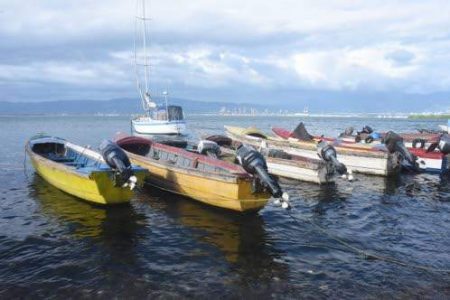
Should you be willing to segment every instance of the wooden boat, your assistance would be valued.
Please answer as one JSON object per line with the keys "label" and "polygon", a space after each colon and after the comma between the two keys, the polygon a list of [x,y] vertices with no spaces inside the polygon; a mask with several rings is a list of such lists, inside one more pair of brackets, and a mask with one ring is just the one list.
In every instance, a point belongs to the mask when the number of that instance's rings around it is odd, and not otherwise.
{"label": "wooden boat", "polygon": [[[433,133],[422,133],[418,132],[416,133],[402,133],[398,134],[402,137],[404,143],[407,148],[420,148],[425,149],[429,148],[432,144],[438,142],[440,138],[441,134]],[[382,140],[386,133],[385,132],[381,133],[376,133],[377,138],[374,139],[371,134],[364,133],[354,136],[355,135],[347,136],[343,135],[338,138],[327,138],[327,140],[332,141],[341,141],[347,145],[350,146],[357,144],[359,146],[364,145],[368,147],[382,143]]]}
{"label": "wooden boat", "polygon": [[[415,167],[411,168],[411,164],[406,162],[404,165],[407,169],[412,169],[418,171],[433,173],[444,173],[449,170],[449,166],[447,162],[449,158],[445,150],[445,135],[440,134],[420,133],[417,135],[404,133],[399,135],[403,140],[406,139],[405,147],[407,151],[416,157]],[[355,148],[376,149],[381,146],[382,146],[380,141],[369,144],[363,144],[356,142],[348,142],[344,142],[343,146],[349,148]],[[293,135],[292,132],[281,128],[272,128],[273,132],[278,136],[289,140]],[[334,144],[340,143],[340,139],[324,138],[330,142],[334,140]],[[383,138],[386,136],[386,132],[379,135]],[[421,141],[421,145],[415,145],[417,141]],[[444,141],[444,145],[438,146],[441,144],[441,140]]]}
{"label": "wooden boat", "polygon": [[124,203],[129,202],[133,195],[133,189],[135,184],[142,185],[144,178],[147,174],[146,169],[135,167],[130,167],[126,178],[123,173],[107,164],[102,155],[90,149],[73,144],[61,138],[44,136],[37,136],[29,140],[26,145],[26,151],[36,172],[48,182],[59,189],[67,193],[92,203],[104,205]]}
{"label": "wooden boat", "polygon": [[443,173],[448,171],[450,167],[449,162],[449,156],[439,151],[434,151],[428,152],[424,149],[412,148],[408,150],[417,157],[417,164],[420,171],[432,173]]}
{"label": "wooden boat", "polygon": [[[356,172],[374,175],[389,176],[399,172],[401,168],[401,157],[395,153],[388,153],[385,147],[381,148],[347,147],[343,145],[335,146],[337,153],[337,159],[349,169]],[[291,138],[287,139],[279,137],[268,136],[264,133],[255,128],[245,128],[225,126],[226,131],[228,136],[233,139],[267,148],[280,149],[292,154],[315,158],[317,155],[317,144],[315,141],[307,142]]]}
{"label": "wooden boat", "polygon": [[[447,155],[441,151],[442,146],[439,145],[443,139],[445,144],[446,135],[442,133],[423,130],[421,132],[413,133],[400,133],[399,135],[402,140],[405,147],[408,152],[415,156],[415,160],[414,165],[406,161],[403,166],[407,169],[418,171],[433,173],[441,173],[448,172]],[[382,140],[386,137],[387,133],[374,133],[369,127],[365,126],[362,132],[358,132],[356,136],[348,134],[351,130],[346,129],[345,133],[341,134],[337,139],[332,138],[322,137],[323,139],[336,144],[343,143],[344,147],[367,148],[373,148],[380,147]],[[273,128],[274,133],[281,137],[288,139],[295,135],[293,132],[279,128]],[[377,139],[374,140],[374,135]]]}
{"label": "wooden boat", "polygon": [[[290,154],[282,150],[270,149],[259,149],[265,158],[267,163],[269,173],[281,177],[320,184],[334,183],[335,179],[335,175],[337,174],[336,167],[330,160],[328,162],[321,158],[314,158]],[[232,145],[236,143],[230,138],[223,136],[214,136],[206,137],[206,140],[211,140],[218,143],[221,147],[221,159],[235,159],[235,149],[232,149]]]}
{"label": "wooden boat", "polygon": [[256,178],[239,165],[213,158],[181,148],[159,143],[148,139],[132,136],[119,135],[115,140],[120,147],[125,150],[132,162],[149,170],[150,174],[147,179],[147,183],[158,188],[188,197],[209,205],[241,212],[258,211],[266,205],[271,195],[260,183]]}

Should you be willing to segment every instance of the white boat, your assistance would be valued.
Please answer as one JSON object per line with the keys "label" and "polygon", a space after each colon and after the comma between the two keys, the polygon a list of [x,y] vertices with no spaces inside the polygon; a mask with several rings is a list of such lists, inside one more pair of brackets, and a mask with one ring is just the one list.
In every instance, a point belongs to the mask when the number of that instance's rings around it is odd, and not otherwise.
{"label": "white boat", "polygon": [[441,130],[445,132],[450,133],[450,120],[449,118],[448,123],[447,125],[439,125],[439,127]]}
{"label": "white boat", "polygon": [[[324,159],[319,155],[315,157],[307,157],[290,154],[280,150],[263,148],[259,149],[259,143],[247,143],[247,145],[251,145],[263,155],[266,161],[269,173],[281,177],[319,184],[324,184],[333,183],[338,172],[344,168],[345,170],[345,166],[336,166],[334,162],[330,160],[328,161]],[[219,135],[214,135],[205,138],[208,141],[212,141],[220,146],[221,151],[219,156],[221,159],[234,161],[236,149],[232,146],[237,142],[227,137]]]}
{"label": "white boat", "polygon": [[[136,31],[141,28],[142,32],[142,49],[138,49],[137,44],[137,31],[135,34],[135,64],[137,87],[141,99],[144,115],[139,116],[131,120],[131,130],[133,135],[142,136],[169,135],[184,135],[186,132],[186,122],[185,122],[182,107],[168,104],[168,91],[163,91],[164,103],[159,105],[152,99],[149,86],[149,69],[150,65],[147,50],[147,21],[149,20],[146,16],[146,0],[138,0],[136,7]],[[142,58],[137,54],[142,51]]]}
{"label": "white boat", "polygon": [[[368,174],[372,175],[389,176],[399,172],[401,165],[401,160],[399,156],[395,154],[388,153],[384,151],[372,149],[359,149],[339,146],[335,147],[337,152],[337,159],[353,172]],[[290,154],[313,158],[317,158],[316,143],[304,142],[292,139],[284,139],[276,137],[268,136],[254,128],[242,128],[229,126],[225,126],[226,131],[226,135],[233,139],[249,144],[266,148],[279,149],[285,151]]]}

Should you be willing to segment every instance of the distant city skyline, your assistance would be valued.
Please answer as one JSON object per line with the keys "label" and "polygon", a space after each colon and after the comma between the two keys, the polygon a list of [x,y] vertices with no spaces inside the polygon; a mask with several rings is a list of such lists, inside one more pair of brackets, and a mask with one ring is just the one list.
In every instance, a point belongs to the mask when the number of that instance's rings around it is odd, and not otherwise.
{"label": "distant city skyline", "polygon": [[[208,1],[153,1],[148,1],[150,18],[152,80],[151,89],[157,94],[167,86],[175,97],[207,101],[247,102],[268,104],[325,99],[344,106],[359,100],[368,101],[379,98],[397,101],[407,109],[410,105],[408,95],[413,95],[414,100],[431,99],[437,110],[440,105],[450,108],[450,3],[446,1],[332,1],[240,1],[230,0]],[[54,100],[104,100],[123,97],[137,97],[133,64],[134,19],[135,11],[134,1],[102,0],[97,1],[73,0],[58,2],[48,0],[30,1],[25,6],[19,1],[0,1],[0,101],[31,102]]]}

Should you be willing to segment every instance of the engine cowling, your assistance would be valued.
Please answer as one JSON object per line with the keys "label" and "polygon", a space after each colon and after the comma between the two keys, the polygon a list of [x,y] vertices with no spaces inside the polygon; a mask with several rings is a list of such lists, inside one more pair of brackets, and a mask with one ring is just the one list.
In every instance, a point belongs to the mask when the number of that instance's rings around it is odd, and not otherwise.
{"label": "engine cowling", "polygon": [[416,163],[417,157],[411,153],[409,151],[405,146],[403,142],[403,138],[394,132],[392,131],[388,131],[384,137],[383,141],[385,145],[389,152],[389,153],[393,153],[397,152],[401,154],[406,161],[410,163],[413,167],[416,167]]}
{"label": "engine cowling", "polygon": [[269,190],[273,197],[278,198],[282,197],[283,193],[281,188],[276,180],[275,180],[269,175],[267,165],[263,155],[254,149],[250,147],[245,145],[241,145],[236,151],[236,155],[239,162],[247,172],[253,174],[258,177],[262,184]]}
{"label": "engine cowling", "polygon": [[128,186],[133,189],[138,179],[134,175],[130,161],[124,150],[120,148],[117,144],[108,140],[104,140],[99,147],[103,158],[108,165],[115,171],[115,181],[116,185],[124,187]]}
{"label": "engine cowling", "polygon": [[441,152],[447,155],[448,154],[450,154],[450,136],[449,134],[445,134],[441,136],[439,143],[439,148]]}
{"label": "engine cowling", "polygon": [[198,144],[197,149],[198,153],[210,156],[211,157],[217,158],[220,154],[221,152],[220,147],[216,142],[208,140],[201,140]]}
{"label": "engine cowling", "polygon": [[345,174],[347,173],[347,169],[345,165],[337,160],[337,154],[335,148],[331,145],[327,143],[324,140],[317,145],[317,150],[318,152],[320,157],[326,161],[332,163],[334,166],[336,170],[340,175]]}
{"label": "engine cowling", "polygon": [[373,133],[373,130],[370,126],[366,125],[365,125],[362,130],[362,131],[360,132],[369,134]]}

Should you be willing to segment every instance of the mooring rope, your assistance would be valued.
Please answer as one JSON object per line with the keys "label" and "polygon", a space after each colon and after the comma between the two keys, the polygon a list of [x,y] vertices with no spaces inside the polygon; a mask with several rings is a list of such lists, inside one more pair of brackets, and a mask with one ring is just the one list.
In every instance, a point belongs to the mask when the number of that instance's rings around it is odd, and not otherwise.
{"label": "mooring rope", "polygon": [[341,238],[333,235],[326,229],[309,219],[305,218],[300,218],[296,217],[291,213],[293,209],[291,205],[291,209],[286,211],[289,217],[296,223],[301,226],[301,221],[309,223],[311,225],[329,238],[340,244],[351,251],[361,256],[365,259],[370,260],[370,259],[383,261],[394,264],[413,269],[416,269],[429,272],[444,273],[450,273],[450,269],[442,269],[428,266],[405,262],[391,257],[364,250],[352,245]]}

